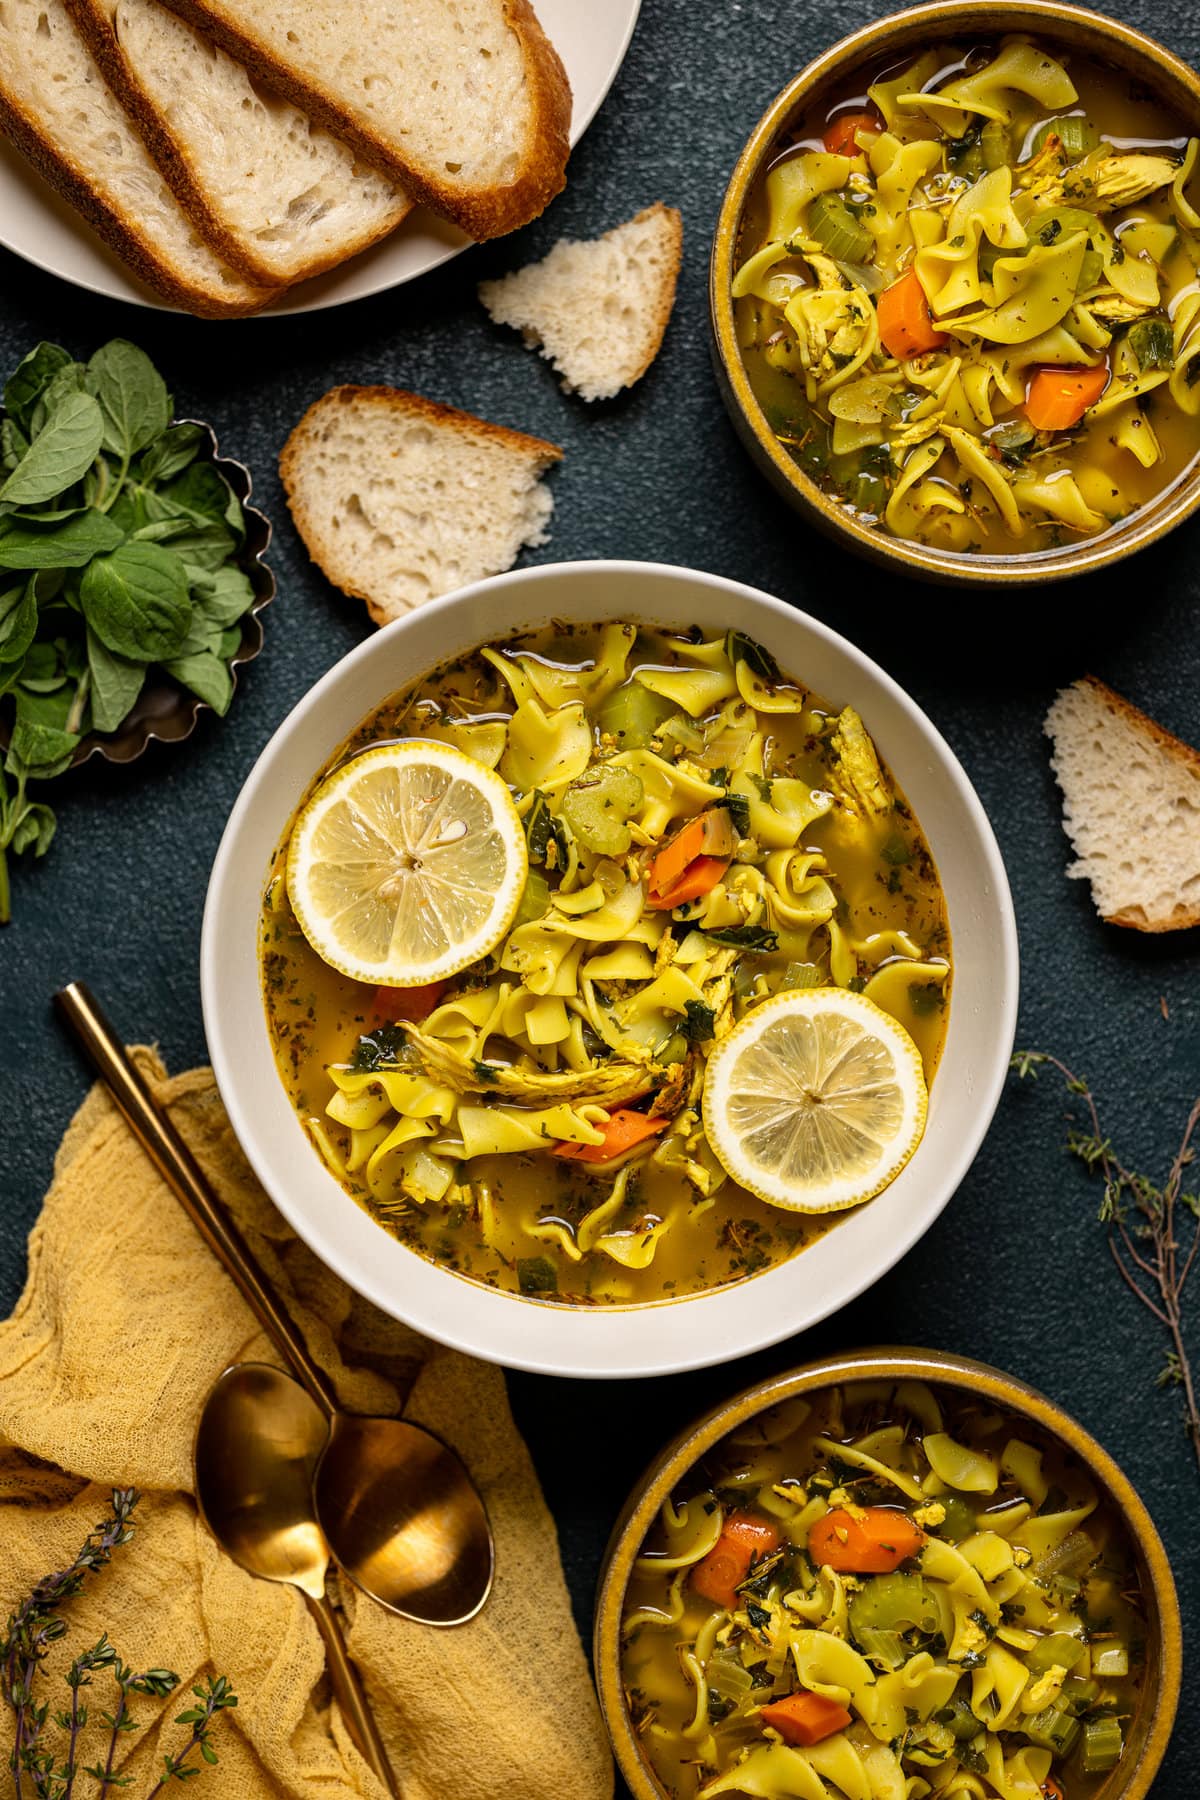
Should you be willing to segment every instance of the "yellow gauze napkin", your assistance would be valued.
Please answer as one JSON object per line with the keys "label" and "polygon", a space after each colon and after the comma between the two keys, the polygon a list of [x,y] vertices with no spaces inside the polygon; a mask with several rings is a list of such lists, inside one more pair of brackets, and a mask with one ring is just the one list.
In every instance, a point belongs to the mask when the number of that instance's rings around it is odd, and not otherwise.
{"label": "yellow gauze napkin", "polygon": [[[55,1653],[62,1664],[106,1631],[127,1664],[178,1671],[183,1699],[135,1701],[146,1730],[122,1746],[132,1800],[144,1795],[188,1731],[172,1722],[199,1676],[227,1674],[241,1700],[214,1728],[221,1763],[188,1786],[195,1799],[384,1800],[382,1787],[350,1743],[324,1678],[321,1641],[298,1592],[247,1576],[220,1552],[195,1512],[190,1453],[199,1410],[218,1373],[239,1359],[279,1360],[235,1290],[100,1089],[79,1110],[59,1151],[53,1184],[31,1238],[28,1285],[12,1318],[0,1325],[0,1620],[39,1577],[70,1562],[116,1485],[142,1489],[135,1536],[66,1608],[71,1632]],[[396,1619],[330,1574],[350,1643],[406,1800],[606,1800],[612,1789],[611,1759],[562,1578],[554,1527],[509,1409],[501,1371],[433,1345],[359,1299],[299,1243],[253,1179],[205,1069],[169,1079],[154,1053],[138,1049],[134,1054],[350,1409],[404,1415],[437,1431],[461,1453],[489,1505],[498,1554],[494,1594],[476,1621],[446,1632]],[[112,1701],[102,1674],[88,1696],[95,1715]],[[48,1674],[43,1697],[60,1707],[65,1693]]]}

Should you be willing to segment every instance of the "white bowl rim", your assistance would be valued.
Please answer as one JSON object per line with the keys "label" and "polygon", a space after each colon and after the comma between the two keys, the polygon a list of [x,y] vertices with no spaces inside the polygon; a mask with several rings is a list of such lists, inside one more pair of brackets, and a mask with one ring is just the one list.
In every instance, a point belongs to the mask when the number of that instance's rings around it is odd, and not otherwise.
{"label": "white bowl rim", "polygon": [[[307,691],[281,722],[256,760],[231,810],[211,871],[203,918],[200,967],[203,1017],[216,1082],[236,1137],[265,1190],[292,1229],[335,1274],[382,1311],[452,1349],[526,1372],[604,1379],[665,1375],[706,1367],[759,1351],[810,1328],[844,1307],[890,1270],[934,1223],[971,1167],[999,1105],[1015,1039],[1019,978],[1017,927],[1005,866],[986,812],[960,762],[928,716],[877,663],[822,621],[776,597],[730,578],[678,565],[621,558],[538,564],[467,585],[389,624],[346,654]],[[870,1258],[842,1257],[839,1279],[828,1281],[799,1315],[788,1286],[817,1250],[881,1203],[917,1167],[932,1130],[894,1187],[795,1257],[729,1286],[651,1303],[586,1307],[542,1302],[494,1289],[435,1264],[392,1238],[346,1195],[306,1138],[310,1171],[318,1170],[330,1204],[309,1210],[295,1196],[287,1165],[248,1107],[237,1068],[252,1053],[224,1008],[232,936],[250,890],[254,916],[240,920],[253,934],[254,991],[266,1053],[271,1056],[258,978],[257,937],[259,898],[272,851],[267,850],[251,888],[238,876],[263,790],[332,693],[417,621],[433,626],[479,596],[516,588],[521,595],[512,630],[551,614],[536,605],[539,587],[566,578],[600,578],[618,581],[645,578],[712,591],[806,632],[878,689],[903,716],[950,784],[982,859],[978,886],[988,899],[993,930],[994,986],[989,993],[990,1055],[974,1072],[972,1118],[959,1119],[935,1171],[925,1158],[926,1192],[897,1230],[872,1234]],[[370,1227],[372,1253],[358,1258],[341,1240],[340,1225],[353,1232],[351,1216]],[[653,621],[656,609],[629,603],[611,612]],[[287,821],[277,815],[270,837],[272,848]],[[404,683],[396,682],[379,692],[377,705]],[[298,1133],[303,1130],[287,1096],[284,1101]],[[934,1103],[946,1076],[942,1070],[932,1089]],[[912,782],[897,768],[897,781],[907,792]],[[658,620],[679,621],[664,607]]]}

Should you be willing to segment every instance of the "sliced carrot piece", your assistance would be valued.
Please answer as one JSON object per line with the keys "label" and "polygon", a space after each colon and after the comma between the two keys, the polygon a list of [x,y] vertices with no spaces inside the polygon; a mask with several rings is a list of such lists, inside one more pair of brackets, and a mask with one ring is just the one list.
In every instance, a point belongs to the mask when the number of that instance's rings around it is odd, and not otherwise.
{"label": "sliced carrot piece", "polygon": [[379,1023],[404,1021],[414,1023],[422,1022],[437,1006],[450,984],[448,978],[422,985],[400,988],[381,986],[374,989],[373,1008],[376,1019]]}
{"label": "sliced carrot piece", "polygon": [[856,138],[860,132],[878,136],[880,131],[880,121],[875,114],[864,111],[841,113],[829,122],[823,135],[824,147],[828,153],[853,156],[861,152]]}
{"label": "sliced carrot piece", "polygon": [[1065,1790],[1054,1777],[1048,1775],[1041,1785],[1041,1791],[1046,1800],[1066,1800]]}
{"label": "sliced carrot piece", "polygon": [[632,1109],[620,1109],[612,1113],[607,1123],[599,1128],[603,1133],[603,1143],[595,1145],[566,1141],[556,1144],[552,1153],[561,1158],[587,1162],[604,1162],[633,1148],[640,1143],[666,1130],[671,1122],[668,1118],[654,1118]]}
{"label": "sliced carrot piece", "polygon": [[814,1562],[844,1573],[885,1573],[894,1571],[900,1564],[917,1553],[925,1541],[925,1534],[904,1512],[887,1507],[871,1507],[856,1515],[840,1508],[833,1509],[814,1523],[809,1532],[808,1549]]}
{"label": "sliced carrot piece", "polygon": [[747,1512],[735,1511],[726,1518],[716,1545],[691,1571],[690,1583],[694,1591],[717,1605],[733,1610],[738,1605],[737,1588],[745,1580],[754,1561],[777,1549],[782,1540],[780,1530],[769,1521]]}
{"label": "sliced carrot piece", "polygon": [[646,904],[650,910],[670,910],[708,892],[719,882],[730,865],[730,858],[699,856],[689,865],[673,886],[664,892],[648,894]]}
{"label": "sliced carrot piece", "polygon": [[663,843],[649,866],[648,885],[651,895],[663,893],[674,887],[691,864],[700,857],[730,859],[736,847],[737,837],[731,815],[723,806],[714,806],[685,823]]}
{"label": "sliced carrot piece", "polygon": [[910,268],[879,295],[876,305],[880,337],[886,350],[893,357],[904,358],[924,353],[944,346],[948,341],[947,336],[935,327],[925,293],[914,269]]}
{"label": "sliced carrot piece", "polygon": [[852,1714],[840,1704],[824,1696],[803,1689],[761,1708],[761,1722],[777,1731],[788,1745],[811,1746],[852,1724]]}
{"label": "sliced carrot piece", "polygon": [[1084,368],[1074,366],[1044,367],[1039,369],[1028,384],[1024,409],[1028,421],[1037,431],[1055,431],[1071,429],[1103,394],[1111,375],[1106,361],[1094,367]]}

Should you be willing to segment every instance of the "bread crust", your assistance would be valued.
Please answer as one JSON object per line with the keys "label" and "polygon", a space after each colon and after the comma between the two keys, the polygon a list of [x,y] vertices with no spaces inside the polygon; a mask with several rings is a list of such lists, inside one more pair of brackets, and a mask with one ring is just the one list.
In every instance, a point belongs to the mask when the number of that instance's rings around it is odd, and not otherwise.
{"label": "bread crust", "polygon": [[326,565],[331,559],[318,522],[305,510],[297,492],[299,465],[307,449],[310,433],[334,405],[381,405],[406,418],[419,417],[441,427],[449,426],[475,439],[488,438],[540,465],[538,473],[563,459],[562,447],[410,392],[382,385],[365,386],[339,385],[312,402],[289,435],[280,454],[279,469],[287,503],[304,544],[326,577],[346,595],[365,601],[373,622],[381,626],[397,616],[362,586],[333,575]]}
{"label": "bread crust", "polygon": [[[1131,728],[1147,739],[1166,756],[1200,776],[1200,752],[1174,735],[1098,678],[1088,674],[1076,685],[1090,690],[1107,710],[1119,717]],[[1102,915],[1106,923],[1154,935],[1200,926],[1200,905],[1192,907],[1177,901],[1170,914],[1151,919],[1141,906],[1124,908],[1114,914]]]}
{"label": "bread crust", "polygon": [[46,135],[38,119],[0,84],[0,128],[34,167],[128,265],[139,279],[169,302],[199,316],[213,318],[243,317],[257,312],[279,297],[279,288],[264,288],[254,297],[240,301],[194,286],[161,258],[123,215],[92,187],[85,173]]}
{"label": "bread crust", "polygon": [[[209,202],[192,169],[191,162],[143,85],[123,49],[105,0],[64,0],[69,15],[89,48],[111,90],[128,115],[185,212],[216,253],[251,282],[282,291],[283,278],[256,254],[252,243],[229,228]],[[285,279],[288,286],[315,277],[373,245],[394,230],[414,208],[410,199],[396,217],[346,242],[345,246],[314,257]]]}
{"label": "bread crust", "polygon": [[478,242],[501,236],[535,219],[565,185],[572,97],[566,70],[527,0],[501,0],[504,20],[517,37],[524,53],[532,101],[532,119],[524,166],[514,182],[473,191],[448,184],[427,167],[402,157],[392,144],[372,133],[334,91],[295,71],[266,47],[226,9],[227,0],[165,0],[172,10],[245,65],[251,74],[304,110],[354,148],[368,162],[387,173],[417,199],[457,225]]}
{"label": "bread crust", "polygon": [[649,353],[630,381],[625,384],[626,388],[635,384],[647,371],[659,353],[674,306],[683,252],[683,233],[682,216],[679,210],[659,200],[635,215],[629,223],[639,224],[656,217],[661,217],[667,225],[671,241],[671,261],[659,288],[654,323],[654,334]]}

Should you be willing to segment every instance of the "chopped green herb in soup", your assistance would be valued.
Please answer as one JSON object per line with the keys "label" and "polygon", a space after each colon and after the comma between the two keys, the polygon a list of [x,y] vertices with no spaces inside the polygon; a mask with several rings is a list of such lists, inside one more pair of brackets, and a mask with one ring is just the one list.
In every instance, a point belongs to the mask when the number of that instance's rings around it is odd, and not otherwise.
{"label": "chopped green herb in soup", "polygon": [[1027,1424],[948,1388],[863,1382],[783,1403],[732,1433],[692,1471],[683,1489],[667,1502],[634,1567],[623,1619],[623,1673],[630,1712],[645,1755],[670,1800],[731,1794],[770,1800],[998,1795],[1026,1800],[1092,1800],[1121,1760],[1142,1684],[1145,1628],[1141,1592],[1128,1532],[1082,1466]]}
{"label": "chopped green herb in soup", "polygon": [[515,802],[529,867],[517,915],[493,951],[446,979],[407,988],[364,985],[322,960],[302,932],[288,896],[286,840],[265,889],[261,938],[264,997],[280,1074],[307,1133],[347,1191],[402,1243],[468,1278],[548,1302],[643,1303],[710,1289],[753,1275],[801,1251],[830,1221],[761,1202],[729,1177],[704,1137],[701,1098],[708,1053],[763,1000],[785,991],[835,987],[866,996],[905,1029],[931,1079],[946,1031],[951,969],[946,911],[929,847],[858,715],[810,693],[739,632],[711,640],[620,623],[591,628],[561,626],[474,651],[384,703],[330,761],[318,784],[351,753],[379,740],[441,740],[498,773]]}

